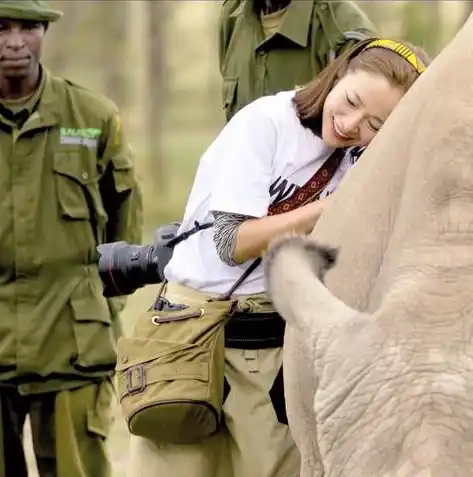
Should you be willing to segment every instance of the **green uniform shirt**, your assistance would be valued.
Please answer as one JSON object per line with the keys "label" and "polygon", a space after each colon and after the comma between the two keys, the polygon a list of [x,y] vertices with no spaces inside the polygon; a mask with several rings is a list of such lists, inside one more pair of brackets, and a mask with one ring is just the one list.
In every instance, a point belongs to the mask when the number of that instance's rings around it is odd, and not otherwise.
{"label": "green uniform shirt", "polygon": [[43,67],[42,82],[36,94],[27,102],[26,111],[13,114],[0,105],[0,382],[16,382],[23,394],[58,390],[81,385],[87,380],[113,374],[116,358],[116,339],[121,331],[117,310],[113,303],[102,296],[102,284],[98,274],[96,244],[120,240],[136,243],[141,239],[142,206],[140,193],[135,177],[131,152],[122,132],[120,119],[116,106],[101,95],[52,75]]}
{"label": "green uniform shirt", "polygon": [[348,32],[358,32],[368,36],[376,36],[374,27],[367,17],[355,3],[348,1],[294,0],[288,6],[286,15],[277,33],[266,40],[260,21],[253,11],[251,0],[224,0],[220,14],[219,33],[219,57],[221,73],[223,78],[223,105],[228,121],[240,108],[262,96],[276,93],[283,90],[290,90],[311,80],[327,65],[332,52],[336,52],[345,41],[344,34]]}

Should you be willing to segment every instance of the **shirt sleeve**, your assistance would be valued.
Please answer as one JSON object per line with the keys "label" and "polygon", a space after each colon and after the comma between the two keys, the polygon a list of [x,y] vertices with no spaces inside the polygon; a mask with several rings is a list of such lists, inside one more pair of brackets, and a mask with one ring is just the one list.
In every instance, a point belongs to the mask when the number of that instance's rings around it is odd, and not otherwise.
{"label": "shirt sleeve", "polygon": [[248,219],[254,219],[254,217],[238,214],[227,213],[218,211],[213,211],[213,215],[215,219],[213,225],[213,240],[217,253],[222,261],[226,264],[230,266],[238,265],[233,258],[236,242],[237,232],[240,225]]}
{"label": "shirt sleeve", "polygon": [[270,203],[270,186],[273,166],[277,143],[277,131],[271,111],[273,97],[259,99],[241,109],[227,124],[218,139],[219,143],[218,152],[219,156],[215,161],[216,168],[211,186],[210,210],[246,215],[260,218],[266,216]]}

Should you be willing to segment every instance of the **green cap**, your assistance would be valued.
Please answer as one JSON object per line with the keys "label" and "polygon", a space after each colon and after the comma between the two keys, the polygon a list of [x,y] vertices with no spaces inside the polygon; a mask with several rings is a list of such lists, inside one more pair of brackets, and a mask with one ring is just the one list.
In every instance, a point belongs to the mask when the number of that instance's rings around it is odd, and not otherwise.
{"label": "green cap", "polygon": [[53,9],[48,6],[47,3],[41,0],[0,0],[0,18],[5,18],[17,20],[27,20],[43,22],[55,22],[62,16],[62,12]]}

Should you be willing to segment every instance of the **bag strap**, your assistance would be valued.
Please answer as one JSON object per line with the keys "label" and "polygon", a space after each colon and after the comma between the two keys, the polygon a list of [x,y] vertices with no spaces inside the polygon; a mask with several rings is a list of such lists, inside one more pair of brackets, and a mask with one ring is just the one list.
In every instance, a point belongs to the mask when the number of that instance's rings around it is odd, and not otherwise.
{"label": "bag strap", "polygon": [[[332,178],[340,164],[345,154],[344,149],[336,149],[332,154],[307,182],[287,198],[275,204],[271,204],[268,210],[268,215],[275,215],[296,209],[318,199],[321,193]],[[231,296],[261,263],[263,259],[258,256],[231,287],[224,293],[210,300],[211,301],[224,301],[229,300]]]}

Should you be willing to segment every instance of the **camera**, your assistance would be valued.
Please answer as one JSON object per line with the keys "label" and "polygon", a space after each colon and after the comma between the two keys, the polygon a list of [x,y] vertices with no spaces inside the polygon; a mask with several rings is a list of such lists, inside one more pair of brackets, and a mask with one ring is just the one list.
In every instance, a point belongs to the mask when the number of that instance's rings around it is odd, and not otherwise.
{"label": "camera", "polygon": [[169,246],[170,242],[177,234],[180,223],[173,223],[157,228],[154,234],[154,240],[153,244],[141,245],[129,244],[123,241],[102,244],[98,245],[97,250],[99,254],[98,267],[99,274],[104,286],[103,295],[108,298],[113,297],[129,295],[145,285],[160,283],[164,280],[164,269],[172,256],[173,248]]}

